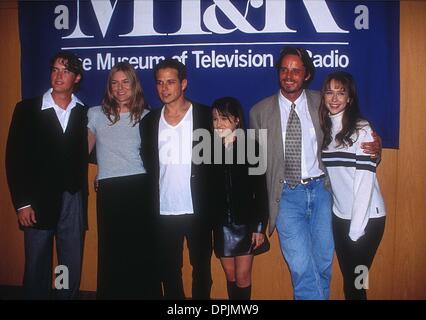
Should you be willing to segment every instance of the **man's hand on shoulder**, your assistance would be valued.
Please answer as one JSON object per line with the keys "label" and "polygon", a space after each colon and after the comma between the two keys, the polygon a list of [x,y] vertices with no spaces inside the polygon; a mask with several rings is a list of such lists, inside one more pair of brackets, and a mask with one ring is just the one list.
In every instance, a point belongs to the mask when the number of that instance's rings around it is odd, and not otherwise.
{"label": "man's hand on shoulder", "polygon": [[382,148],[382,143],[381,138],[376,132],[372,131],[372,133],[373,141],[369,142],[365,142],[361,144],[361,147],[366,154],[370,154],[372,159],[377,159],[377,162],[380,162],[381,158]]}

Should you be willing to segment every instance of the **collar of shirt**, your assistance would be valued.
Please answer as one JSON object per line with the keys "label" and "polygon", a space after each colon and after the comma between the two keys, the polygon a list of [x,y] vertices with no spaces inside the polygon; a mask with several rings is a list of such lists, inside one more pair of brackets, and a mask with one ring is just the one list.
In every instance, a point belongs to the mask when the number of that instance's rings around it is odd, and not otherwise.
{"label": "collar of shirt", "polygon": [[68,106],[64,109],[60,107],[55,103],[51,94],[53,89],[49,89],[43,96],[41,110],[46,110],[52,108],[54,109],[55,113],[60,124],[63,130],[63,132],[65,132],[67,127],[70,116],[72,109],[78,104],[76,103],[82,104],[80,100],[74,95],[72,93],[70,104],[69,102]]}
{"label": "collar of shirt", "polygon": [[69,104],[65,110],[61,108],[55,103],[51,94],[53,90],[51,87],[50,89],[45,92],[42,99],[42,105],[41,110],[45,110],[50,108],[54,108],[56,112],[58,108],[65,111],[69,111],[75,107],[77,103],[82,104],[82,103],[73,93],[71,96],[71,100]]}
{"label": "collar of shirt", "polygon": [[343,109],[342,111],[336,114],[329,114],[329,117],[331,121],[332,125],[332,126],[331,130],[334,135],[341,131],[342,127],[342,122],[344,111]]}
{"label": "collar of shirt", "polygon": [[[306,94],[304,89],[301,94],[294,102],[294,103],[296,106],[295,112],[299,114],[299,113],[302,108],[300,107],[306,106]],[[286,109],[287,112],[290,112],[291,108],[291,106],[293,103],[284,96],[280,89],[279,94],[279,104]],[[299,109],[298,107],[299,105]]]}

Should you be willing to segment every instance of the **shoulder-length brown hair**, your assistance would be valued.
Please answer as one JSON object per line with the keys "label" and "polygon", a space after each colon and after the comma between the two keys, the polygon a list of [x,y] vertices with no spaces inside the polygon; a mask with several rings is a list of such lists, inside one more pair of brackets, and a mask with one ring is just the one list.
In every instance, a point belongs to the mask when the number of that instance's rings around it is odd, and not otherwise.
{"label": "shoulder-length brown hair", "polygon": [[322,149],[326,149],[332,140],[331,131],[332,124],[329,115],[329,111],[326,106],[324,97],[327,90],[330,90],[330,82],[333,80],[340,84],[348,94],[349,101],[343,112],[342,123],[342,130],[336,135],[335,139],[337,143],[337,147],[345,147],[352,146],[356,140],[352,140],[351,136],[360,129],[362,117],[360,112],[357,91],[355,82],[351,74],[341,71],[329,74],[324,81],[321,92],[321,102],[319,112],[320,124],[324,134]]}
{"label": "shoulder-length brown hair", "polygon": [[130,119],[133,127],[140,121],[143,111],[147,106],[145,101],[143,89],[139,79],[133,67],[127,62],[118,62],[111,70],[108,77],[106,91],[102,103],[102,109],[103,111],[111,122],[111,124],[115,124],[120,118],[120,113],[119,106],[112,93],[112,77],[116,72],[121,71],[125,74],[130,81],[132,95],[128,107],[130,114]]}

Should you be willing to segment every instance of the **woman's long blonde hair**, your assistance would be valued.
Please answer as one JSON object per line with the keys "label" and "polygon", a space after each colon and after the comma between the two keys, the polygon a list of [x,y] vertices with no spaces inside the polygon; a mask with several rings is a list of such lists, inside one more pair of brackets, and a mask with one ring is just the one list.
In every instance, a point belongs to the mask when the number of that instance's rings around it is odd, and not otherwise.
{"label": "woman's long blonde hair", "polygon": [[112,93],[112,77],[116,72],[121,71],[125,74],[130,81],[132,95],[128,107],[130,114],[130,118],[133,127],[134,126],[139,123],[144,110],[147,106],[145,100],[141,83],[133,67],[127,62],[118,62],[111,70],[108,77],[106,91],[102,103],[102,110],[113,125],[120,119],[120,113],[119,106]]}

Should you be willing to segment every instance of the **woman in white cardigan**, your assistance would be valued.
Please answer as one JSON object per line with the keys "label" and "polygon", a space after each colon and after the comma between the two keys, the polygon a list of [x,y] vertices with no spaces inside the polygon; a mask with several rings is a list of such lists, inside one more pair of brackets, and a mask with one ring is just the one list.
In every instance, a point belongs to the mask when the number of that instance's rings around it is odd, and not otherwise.
{"label": "woman in white cardigan", "polygon": [[364,153],[360,146],[363,142],[372,141],[372,130],[369,123],[361,117],[354,79],[348,72],[336,72],[327,76],[323,84],[321,104],[319,109],[321,125],[324,135],[322,159],[330,179],[333,193],[333,232],[336,253],[343,276],[345,299],[350,300],[365,300],[368,286],[367,275],[384,232],[385,222],[385,210],[384,203],[376,176],[376,159],[372,159],[368,154]]}

